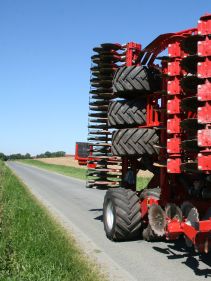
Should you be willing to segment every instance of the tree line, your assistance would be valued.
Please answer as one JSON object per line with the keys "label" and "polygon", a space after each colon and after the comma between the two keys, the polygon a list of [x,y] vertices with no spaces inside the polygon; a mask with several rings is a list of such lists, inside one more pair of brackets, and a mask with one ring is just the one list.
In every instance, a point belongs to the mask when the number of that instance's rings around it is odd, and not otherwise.
{"label": "tree line", "polygon": [[18,154],[5,155],[5,154],[0,152],[0,160],[6,161],[9,160],[14,160],[25,159],[42,158],[47,158],[60,157],[64,157],[66,153],[63,151],[52,152],[46,151],[47,152],[40,154],[35,155],[37,156],[31,156],[31,154],[29,153],[24,154],[16,153]]}

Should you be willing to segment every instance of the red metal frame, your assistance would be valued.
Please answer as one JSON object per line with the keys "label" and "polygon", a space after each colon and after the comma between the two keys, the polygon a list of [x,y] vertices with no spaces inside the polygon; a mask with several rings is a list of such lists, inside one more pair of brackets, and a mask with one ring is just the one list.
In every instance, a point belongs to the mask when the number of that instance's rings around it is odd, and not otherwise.
{"label": "red metal frame", "polygon": [[[149,197],[140,201],[142,219],[147,221],[148,211],[149,207],[153,204],[158,204],[165,208],[166,203],[173,202],[180,205],[184,201],[189,200],[198,210],[202,217],[209,206],[211,208],[211,200],[194,200],[188,193],[178,180],[177,174],[184,173],[181,169],[182,162],[186,154],[181,148],[181,141],[187,138],[186,133],[181,129],[180,122],[186,118],[198,118],[198,123],[205,124],[205,129],[199,130],[197,136],[198,142],[198,146],[204,148],[200,153],[191,153],[187,154],[191,159],[195,159],[198,163],[198,169],[205,174],[211,174],[211,41],[208,34],[211,34],[211,15],[206,15],[200,18],[197,28],[188,29],[181,32],[161,35],[145,48],[141,52],[139,58],[141,64],[152,66],[159,53],[160,53],[168,47],[169,56],[171,59],[166,69],[165,61],[163,61],[162,70],[163,76],[163,89],[167,94],[158,96],[158,93],[153,93],[147,97],[147,118],[146,125],[141,127],[164,127],[160,131],[160,140],[162,144],[158,161],[162,163],[166,161],[166,167],[160,167],[160,179],[161,197],[159,201]],[[190,112],[182,112],[180,106],[181,100],[185,95],[180,83],[181,78],[187,73],[181,66],[180,61],[187,56],[181,48],[181,41],[188,36],[197,34],[205,36],[198,43],[198,55],[204,59],[198,63],[197,71],[198,77],[203,79],[204,83],[198,86],[197,97],[200,102],[203,101],[203,106],[198,107],[198,114]],[[166,231],[166,239],[174,239],[178,238],[180,234],[184,234],[193,244],[199,252],[208,252],[211,247],[211,219],[199,221],[197,229],[187,223],[186,218],[181,222],[174,219],[166,218],[167,222]],[[154,114],[158,106],[158,97],[161,98],[160,114]],[[191,174],[186,176],[193,181],[199,177],[197,175]],[[172,199],[172,194],[176,190],[177,196]],[[167,78],[165,74],[169,74]]]}

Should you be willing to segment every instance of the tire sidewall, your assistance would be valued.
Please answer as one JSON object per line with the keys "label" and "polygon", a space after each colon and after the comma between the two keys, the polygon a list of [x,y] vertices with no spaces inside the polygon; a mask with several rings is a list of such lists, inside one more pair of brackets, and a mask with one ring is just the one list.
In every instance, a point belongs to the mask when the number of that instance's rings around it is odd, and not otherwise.
{"label": "tire sidewall", "polygon": [[[107,192],[104,199],[103,210],[103,220],[104,228],[106,235],[109,239],[114,240],[115,233],[116,221],[116,208],[114,198],[111,194],[111,192],[107,191]],[[109,203],[110,202],[111,202],[113,206],[113,225],[111,229],[109,229],[107,222],[106,214],[107,214],[106,210]]]}

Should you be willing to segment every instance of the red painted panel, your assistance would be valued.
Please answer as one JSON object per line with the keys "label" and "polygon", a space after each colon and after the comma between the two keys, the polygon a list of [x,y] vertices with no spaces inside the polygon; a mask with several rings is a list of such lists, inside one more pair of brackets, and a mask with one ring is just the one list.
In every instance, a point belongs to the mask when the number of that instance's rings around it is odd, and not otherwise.
{"label": "red painted panel", "polygon": [[207,147],[211,146],[211,129],[205,129],[203,130],[199,130],[198,133],[198,146],[203,147]]}
{"label": "red painted panel", "polygon": [[179,154],[180,152],[181,139],[179,138],[171,138],[170,140],[170,137],[167,141],[167,153],[172,154]]}
{"label": "red painted panel", "polygon": [[168,75],[173,76],[181,75],[180,74],[180,63],[179,61],[175,61],[173,62],[169,62],[168,65]]}
{"label": "red painted panel", "polygon": [[198,155],[198,169],[204,171],[211,171],[211,151],[210,154],[200,153]]}
{"label": "red painted panel", "polygon": [[175,116],[174,118],[170,119],[167,120],[167,133],[172,134],[180,133],[180,119]]}
{"label": "red painted panel", "polygon": [[206,15],[202,17],[201,18],[198,22],[198,34],[201,35],[206,35],[211,34],[211,15]]}
{"label": "red painted panel", "polygon": [[179,114],[180,112],[180,99],[177,97],[173,98],[175,99],[169,100],[168,99],[167,106],[167,113],[170,114]]}
{"label": "red painted panel", "polygon": [[206,102],[205,106],[201,107],[198,107],[198,123],[204,124],[209,123],[211,123],[211,102]]}
{"label": "red painted panel", "polygon": [[197,69],[198,77],[201,78],[211,78],[211,59],[209,58],[208,58],[203,62],[198,62]]}
{"label": "red painted panel", "polygon": [[180,43],[178,42],[177,42],[173,44],[169,44],[168,47],[168,51],[169,57],[180,57],[181,55]]}
{"label": "red painted panel", "polygon": [[171,159],[167,159],[167,172],[170,173],[181,173],[180,164],[181,166],[181,159],[179,158],[173,158]]}
{"label": "red painted panel", "polygon": [[199,41],[198,44],[198,55],[201,56],[211,56],[211,40],[207,39],[204,41]]}
{"label": "red painted panel", "polygon": [[167,90],[168,94],[171,95],[175,95],[180,94],[180,80],[177,78],[173,79],[175,80],[168,81]]}
{"label": "red painted panel", "polygon": [[201,101],[206,101],[211,100],[211,82],[210,84],[209,80],[206,80],[205,84],[199,85],[198,86],[198,100]]}

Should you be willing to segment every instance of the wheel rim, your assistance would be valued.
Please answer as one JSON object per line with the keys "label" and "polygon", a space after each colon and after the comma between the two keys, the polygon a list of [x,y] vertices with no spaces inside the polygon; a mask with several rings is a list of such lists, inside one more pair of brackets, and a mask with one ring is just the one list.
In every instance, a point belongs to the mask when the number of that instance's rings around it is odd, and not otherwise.
{"label": "wheel rim", "polygon": [[113,227],[114,219],[114,214],[113,205],[111,201],[109,201],[107,206],[106,209],[106,223],[108,227],[109,231],[111,231]]}

